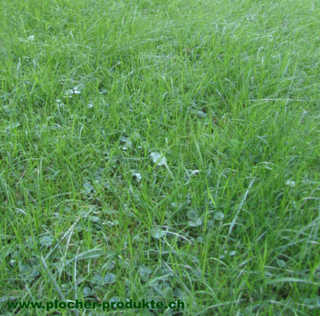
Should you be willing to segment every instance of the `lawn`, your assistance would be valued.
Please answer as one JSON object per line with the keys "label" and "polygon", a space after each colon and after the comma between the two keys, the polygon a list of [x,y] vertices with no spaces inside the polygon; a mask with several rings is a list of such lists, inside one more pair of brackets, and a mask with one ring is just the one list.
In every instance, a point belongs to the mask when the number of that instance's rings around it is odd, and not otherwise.
{"label": "lawn", "polygon": [[[187,316],[214,315],[229,316],[320,315],[320,3],[310,0],[259,1],[255,0],[162,0],[158,1],[144,0],[0,0],[0,255],[0,315],[172,315]],[[8,302],[55,302],[97,302],[153,301],[162,303],[163,308],[115,308],[104,311],[100,308],[53,308],[49,310],[7,306]],[[179,301],[185,304],[180,308],[169,308],[168,303]]]}

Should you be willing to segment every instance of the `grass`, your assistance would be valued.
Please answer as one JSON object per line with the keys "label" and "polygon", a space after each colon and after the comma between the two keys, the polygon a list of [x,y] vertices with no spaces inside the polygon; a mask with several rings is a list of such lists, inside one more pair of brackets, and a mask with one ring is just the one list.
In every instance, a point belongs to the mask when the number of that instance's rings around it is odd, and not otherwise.
{"label": "grass", "polygon": [[[6,301],[44,301],[65,300],[99,301],[151,300],[167,302],[179,299],[185,303],[185,309],[141,310],[115,310],[108,313],[118,315],[320,315],[320,250],[319,243],[320,201],[319,81],[320,50],[319,46],[320,6],[312,0],[258,1],[251,0],[199,1],[141,1],[47,0],[10,1],[2,0],[0,6],[3,17],[0,22],[0,303],[1,315],[43,315],[42,310],[8,309]],[[100,310],[61,310],[50,311],[46,315],[106,315]]]}

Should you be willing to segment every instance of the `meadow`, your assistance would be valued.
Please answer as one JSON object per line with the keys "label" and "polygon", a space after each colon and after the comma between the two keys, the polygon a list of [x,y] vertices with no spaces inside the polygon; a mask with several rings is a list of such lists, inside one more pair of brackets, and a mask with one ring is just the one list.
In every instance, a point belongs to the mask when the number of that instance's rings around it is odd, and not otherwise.
{"label": "meadow", "polygon": [[40,309],[8,308],[7,302],[65,301],[116,302],[151,300],[158,302],[184,301],[185,309],[114,309],[106,312],[111,315],[193,315],[235,315],[239,316],[320,315],[320,100],[320,3],[310,0],[259,1],[255,0],[158,0],[41,0],[0,0],[0,248],[0,315],[107,315],[100,309],[57,309],[46,312]]}

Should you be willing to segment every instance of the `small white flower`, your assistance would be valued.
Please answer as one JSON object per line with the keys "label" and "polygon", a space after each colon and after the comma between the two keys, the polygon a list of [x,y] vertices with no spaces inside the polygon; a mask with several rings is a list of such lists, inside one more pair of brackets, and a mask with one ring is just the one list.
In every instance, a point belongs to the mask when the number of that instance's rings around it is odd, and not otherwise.
{"label": "small white flower", "polygon": [[162,154],[153,152],[153,153],[150,154],[151,158],[152,158],[154,163],[158,163],[156,164],[160,166],[162,165],[165,165],[166,163],[166,159]]}
{"label": "small white flower", "polygon": [[79,84],[73,88],[73,93],[76,94],[80,94],[83,88],[84,88],[84,84],[81,83]]}
{"label": "small white flower", "polygon": [[33,41],[34,41],[34,35],[32,35],[28,37],[28,40]]}
{"label": "small white flower", "polygon": [[287,180],[286,183],[286,185],[292,187],[292,188],[295,187],[295,181]]}
{"label": "small white flower", "polygon": [[133,176],[135,176],[138,183],[139,182],[140,182],[142,178],[140,173],[133,173]]}

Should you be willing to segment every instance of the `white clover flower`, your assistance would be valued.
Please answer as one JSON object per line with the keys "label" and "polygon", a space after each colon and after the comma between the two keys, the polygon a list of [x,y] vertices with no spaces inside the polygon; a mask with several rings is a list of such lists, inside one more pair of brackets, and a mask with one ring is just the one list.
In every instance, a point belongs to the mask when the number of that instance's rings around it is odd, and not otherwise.
{"label": "white clover flower", "polygon": [[166,164],[166,158],[159,153],[156,153],[154,152],[150,154],[151,158],[152,158],[154,163],[157,163],[157,165],[161,166]]}
{"label": "white clover flower", "polygon": [[292,188],[295,187],[295,181],[287,180],[286,183],[286,185],[292,187]]}

